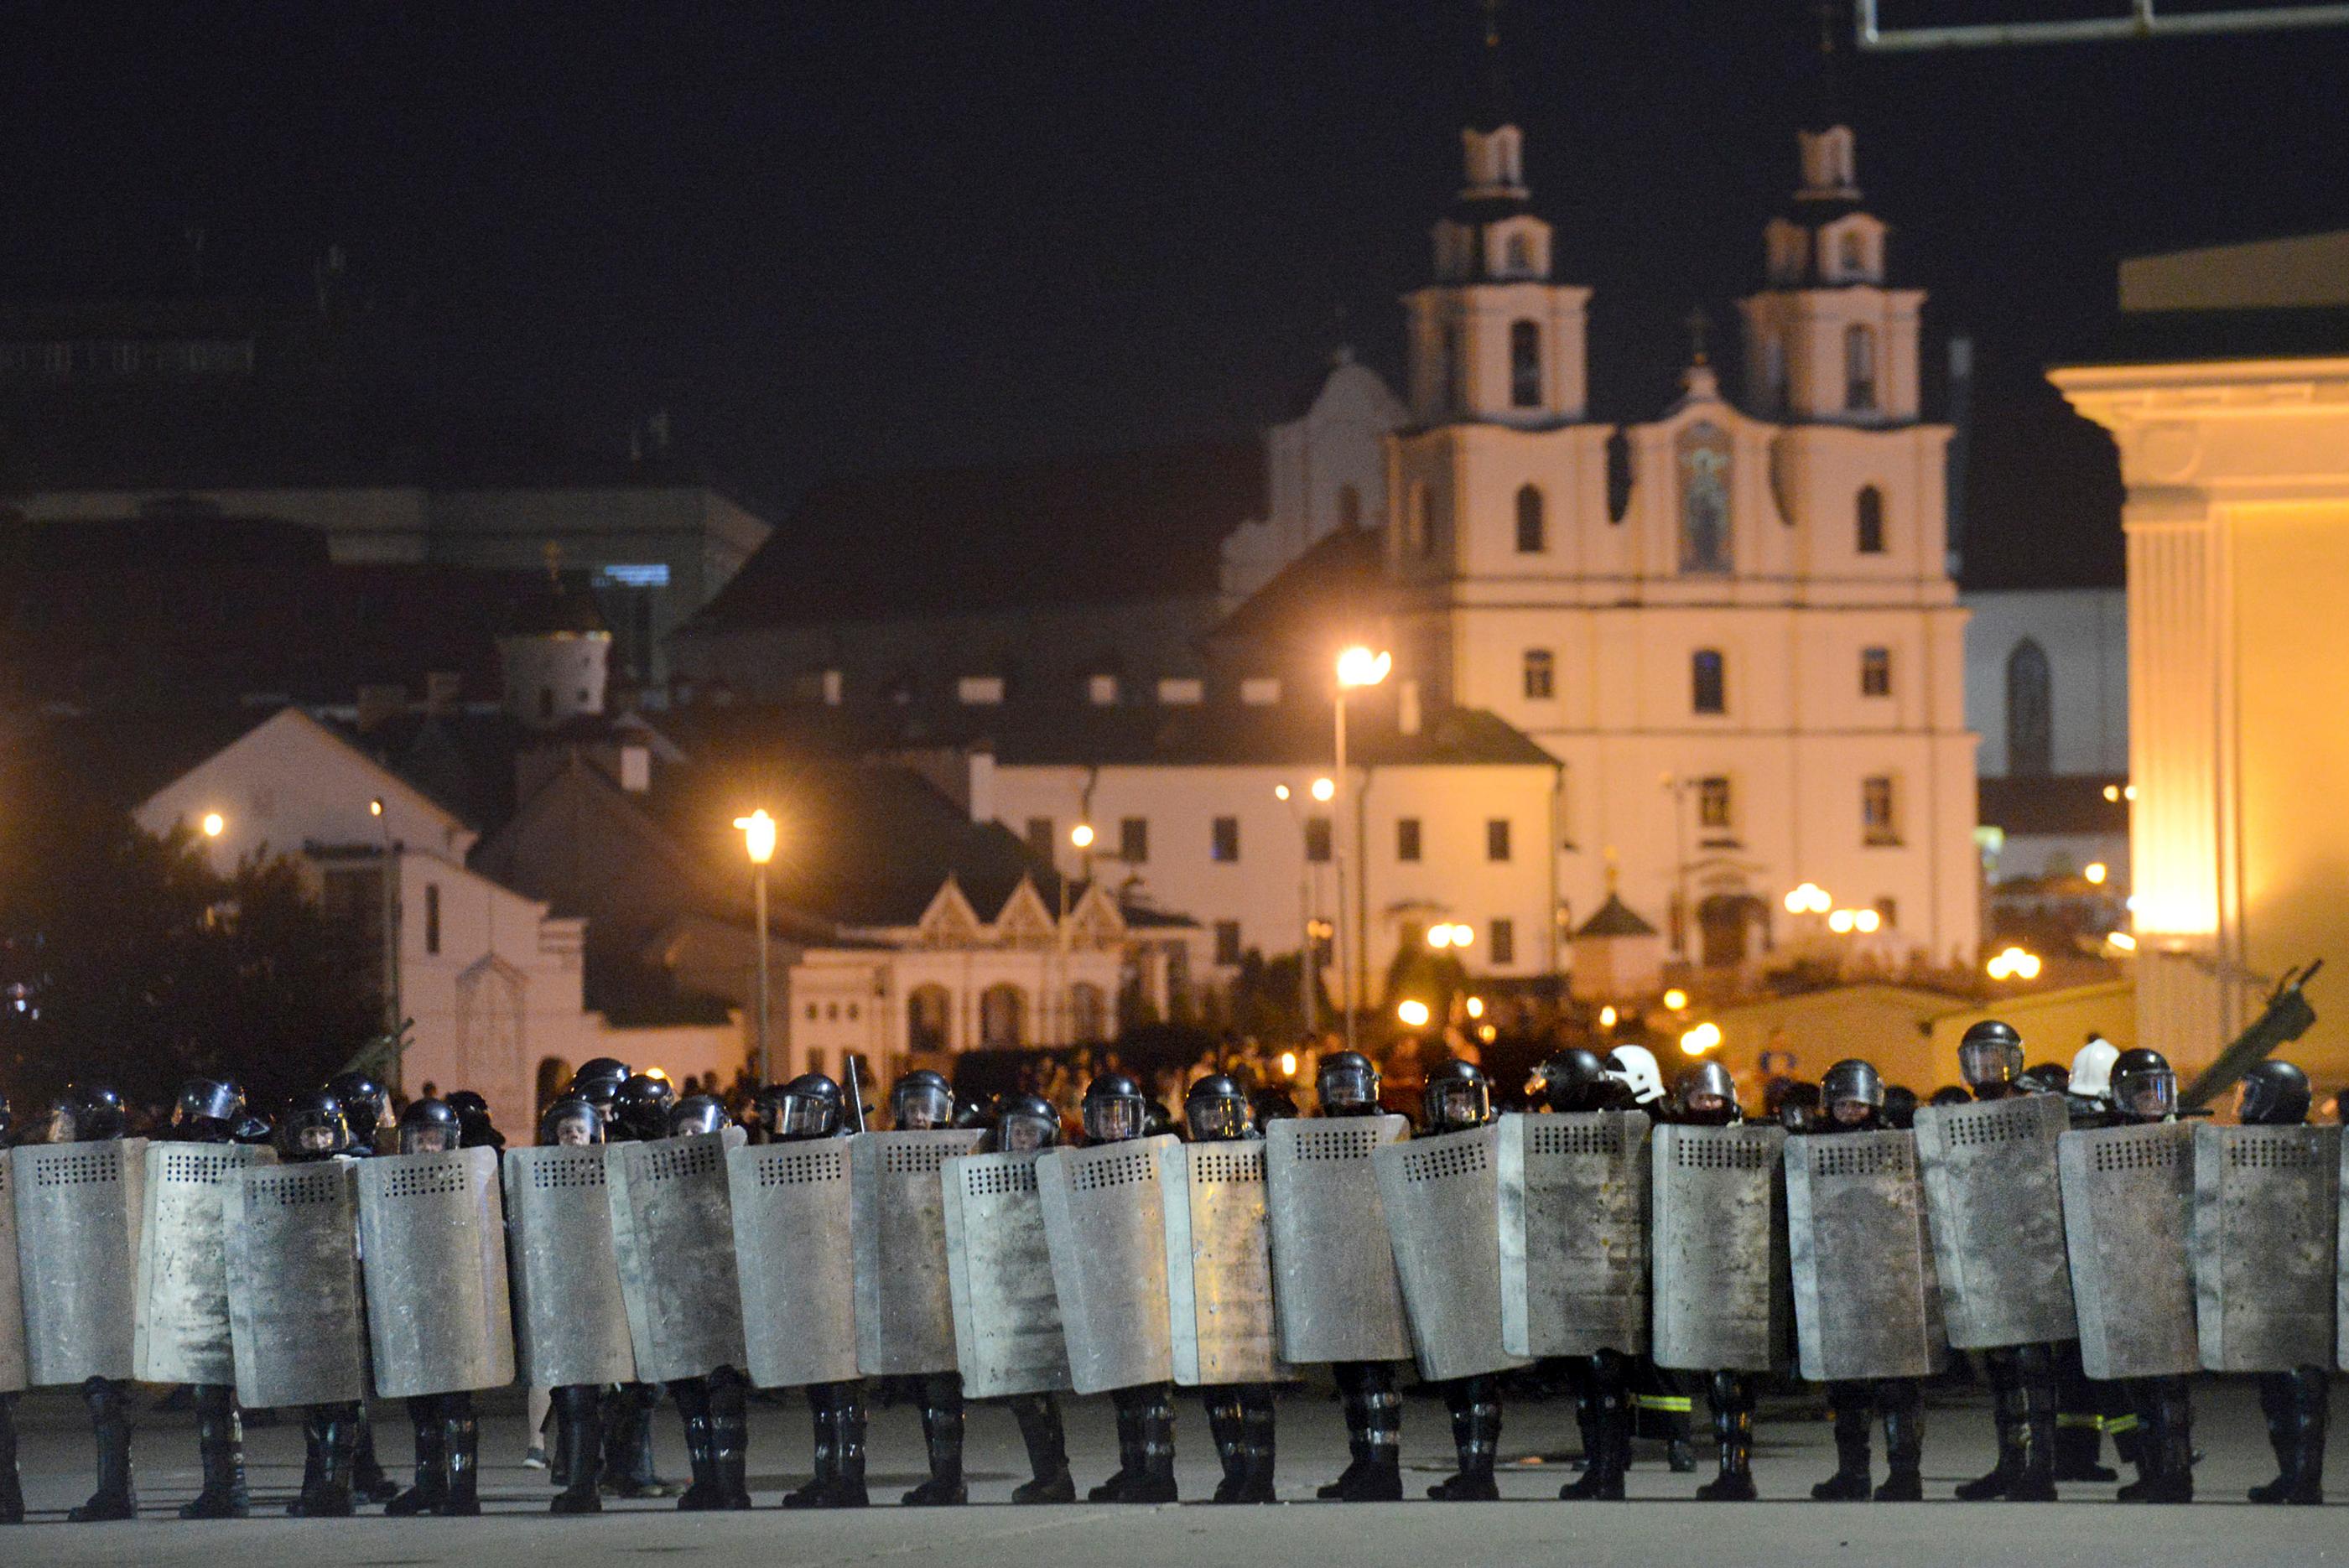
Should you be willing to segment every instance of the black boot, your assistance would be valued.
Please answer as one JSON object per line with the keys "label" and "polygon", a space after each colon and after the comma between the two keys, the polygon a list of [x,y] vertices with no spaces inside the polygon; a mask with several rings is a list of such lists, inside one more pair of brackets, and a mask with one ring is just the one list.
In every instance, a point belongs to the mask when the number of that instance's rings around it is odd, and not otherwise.
{"label": "black boot", "polygon": [[1445,1385],[1444,1393],[1451,1418],[1459,1470],[1453,1477],[1429,1489],[1428,1496],[1440,1501],[1496,1501],[1497,1490],[1494,1476],[1500,1427],[1500,1411],[1496,1381],[1487,1375],[1456,1379]]}
{"label": "black boot", "polygon": [[2189,1503],[2193,1498],[2190,1405],[2186,1379],[2180,1377],[2143,1379],[2135,1385],[2140,1417],[2139,1480],[2118,1490],[2116,1501],[2127,1502]]}
{"label": "black boot", "polygon": [[619,1386],[612,1397],[603,1400],[605,1450],[600,1490],[623,1498],[661,1498],[678,1495],[674,1487],[657,1474],[654,1455],[653,1413],[660,1394],[657,1385],[634,1384]]}
{"label": "black boot", "polygon": [[1332,1368],[1340,1397],[1343,1419],[1347,1427],[1350,1463],[1335,1481],[1318,1487],[1316,1496],[1324,1500],[1342,1499],[1357,1481],[1369,1460],[1369,1446],[1364,1436],[1364,1412],[1361,1381],[1361,1365],[1352,1363],[1338,1363]]}
{"label": "black boot", "polygon": [[2105,1426],[2096,1386],[2085,1377],[2078,1342],[2071,1339],[2054,1346],[2050,1358],[2058,1398],[2053,1453],[2053,1479],[2058,1481],[2110,1482],[2117,1476],[2100,1463]]}
{"label": "black boot", "polygon": [[1254,1385],[1243,1396],[1243,1428],[1246,1449],[1246,1486],[1242,1501],[1270,1504],[1278,1501],[1275,1480],[1277,1453],[1276,1439],[1276,1414],[1272,1390],[1269,1385]]}
{"label": "black boot", "polygon": [[1560,1500],[1622,1501],[1630,1445],[1631,1415],[1620,1357],[1603,1351],[1588,1358],[1577,1376],[1577,1415],[1583,1439],[1584,1467],[1581,1476],[1560,1489]]}
{"label": "black boot", "polygon": [[2328,1380],[2324,1367],[2306,1365],[2290,1372],[2262,1375],[2260,1392],[2280,1470],[2275,1481],[2250,1489],[2250,1501],[2265,1504],[2320,1505],[2323,1501],[2322,1473],[2328,1423]]}
{"label": "black boot", "polygon": [[930,1474],[926,1481],[904,1494],[903,1503],[915,1506],[959,1505],[968,1501],[963,1465],[966,1418],[958,1376],[945,1374],[922,1379],[920,1413]]}
{"label": "black boot", "polygon": [[1139,1412],[1140,1459],[1143,1464],[1138,1477],[1128,1486],[1124,1501],[1147,1504],[1171,1503],[1179,1500],[1174,1468],[1175,1414],[1172,1384],[1152,1385]]}
{"label": "black boot", "polygon": [[305,1413],[305,1434],[309,1458],[303,1493],[286,1506],[288,1514],[299,1517],[349,1517],[355,1512],[354,1477],[359,1419],[356,1405],[314,1406]]}
{"label": "black boot", "polygon": [[1831,1478],[1812,1487],[1811,1497],[1817,1501],[1865,1501],[1871,1496],[1871,1472],[1870,1428],[1874,1413],[1865,1384],[1838,1382],[1829,1387],[1837,1468]]}
{"label": "black boot", "polygon": [[88,1501],[69,1511],[68,1520],[78,1522],[129,1520],[137,1517],[137,1501],[133,1485],[130,1454],[131,1429],[124,1386],[111,1379],[94,1377],[84,1382],[83,1396],[90,1414],[97,1449],[98,1488]]}
{"label": "black boot", "polygon": [[1050,1393],[1014,1397],[1009,1400],[1031,1466],[1031,1480],[1015,1489],[1011,1500],[1018,1504],[1067,1503],[1075,1501],[1075,1488],[1068,1465],[1064,1430],[1056,1401]]}
{"label": "black boot", "polygon": [[1125,1501],[1125,1492],[1142,1472],[1142,1408],[1146,1399],[1146,1391],[1136,1387],[1112,1391],[1120,1460],[1119,1469],[1107,1480],[1088,1491],[1088,1501]]}
{"label": "black boot", "polygon": [[410,1398],[406,1403],[413,1429],[414,1449],[414,1485],[385,1504],[386,1516],[405,1517],[437,1511],[447,1500],[447,1452],[439,1399],[432,1396]]}
{"label": "black boot", "polygon": [[1714,1435],[1718,1452],[1718,1469],[1715,1480],[1699,1488],[1696,1496],[1699,1501],[1753,1501],[1758,1496],[1751,1475],[1753,1418],[1752,1389],[1742,1374],[1717,1370],[1712,1377],[1711,1396]]}
{"label": "black boot", "polygon": [[389,1479],[378,1458],[371,1418],[363,1401],[357,1406],[357,1413],[352,1427],[350,1485],[357,1501],[373,1503],[387,1503],[401,1490]]}
{"label": "black boot", "polygon": [[691,1480],[678,1501],[678,1510],[685,1511],[712,1511],[722,1504],[722,1490],[715,1470],[709,1381],[706,1376],[673,1381],[668,1387],[680,1417],[688,1459]]}
{"label": "black boot", "polygon": [[1365,1459],[1363,1468],[1340,1499],[1346,1501],[1400,1501],[1402,1492],[1400,1468],[1402,1404],[1392,1367],[1382,1362],[1364,1365],[1359,1397]]}
{"label": "black boot", "polygon": [[794,1509],[865,1506],[863,1408],[854,1383],[811,1385],[807,1390],[812,1408],[814,1431],[814,1469],[810,1482],[783,1498],[783,1507]]}
{"label": "black boot", "polygon": [[2058,1496],[2054,1477],[2054,1459],[2057,1394],[2044,1346],[2029,1346],[2023,1361],[2024,1435],[2026,1446],[2020,1476],[2006,1495],[2009,1501],[2055,1501]]}
{"label": "black boot", "polygon": [[443,1498],[433,1511],[444,1517],[476,1517],[481,1511],[478,1498],[478,1418],[471,1392],[459,1392],[441,1396],[440,1426],[445,1465]]}
{"label": "black boot", "polygon": [[1921,1463],[1922,1418],[1921,1384],[1912,1377],[1879,1382],[1877,1396],[1882,1417],[1889,1473],[1887,1480],[1874,1491],[1874,1501],[1922,1501]]}
{"label": "black boot", "polygon": [[2015,1372],[2012,1349],[1996,1349],[1985,1356],[1987,1374],[1992,1384],[1998,1458],[1994,1468],[1983,1476],[1959,1485],[1953,1493],[1960,1501],[1987,1501],[2002,1499],[2023,1478],[2029,1443],[2026,1399]]}
{"label": "black boot", "polygon": [[599,1482],[602,1467],[602,1439],[601,1388],[595,1385],[560,1386],[552,1390],[554,1413],[558,1429],[558,1478],[564,1489],[551,1501],[550,1511],[558,1515],[600,1512]]}
{"label": "black boot", "polygon": [[17,1460],[17,1447],[13,1414],[16,1396],[12,1393],[0,1394],[0,1523],[22,1523],[25,1511]]}
{"label": "black boot", "polygon": [[180,1508],[179,1516],[184,1520],[208,1520],[246,1517],[249,1508],[249,1496],[243,1470],[240,1424],[230,1385],[203,1385],[190,1388],[191,1401],[196,1413],[202,1485],[198,1496]]}
{"label": "black boot", "polygon": [[719,1496],[719,1507],[730,1511],[744,1511],[753,1507],[747,1482],[749,1387],[746,1375],[729,1366],[711,1373],[709,1382],[710,1460]]}
{"label": "black boot", "polygon": [[1223,1476],[1210,1501],[1226,1505],[1240,1501],[1247,1484],[1244,1419],[1236,1387],[1225,1387],[1202,1390],[1213,1444],[1216,1449]]}

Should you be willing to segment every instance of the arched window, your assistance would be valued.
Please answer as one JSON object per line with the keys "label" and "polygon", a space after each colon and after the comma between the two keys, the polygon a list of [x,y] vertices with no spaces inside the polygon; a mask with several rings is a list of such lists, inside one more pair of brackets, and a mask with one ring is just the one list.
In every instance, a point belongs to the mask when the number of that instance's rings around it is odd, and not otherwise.
{"label": "arched window", "polygon": [[1530,319],[1516,321],[1510,329],[1511,400],[1513,407],[1526,408],[1540,407],[1543,402],[1541,330],[1538,323]]}
{"label": "arched window", "polygon": [[1067,1001],[1071,1042],[1099,1042],[1106,1037],[1108,1030],[1108,1013],[1107,997],[1101,986],[1085,982],[1076,982],[1070,985]]}
{"label": "arched window", "polygon": [[1523,694],[1528,700],[1548,700],[1555,695],[1555,656],[1551,650],[1544,648],[1526,649],[1523,657]]}
{"label": "arched window", "polygon": [[1507,273],[1513,276],[1522,276],[1533,271],[1530,243],[1526,236],[1521,233],[1509,236],[1505,245],[1505,267]]}
{"label": "arched window", "polygon": [[1527,483],[1516,493],[1516,547],[1518,553],[1537,554],[1547,551],[1546,511],[1543,492],[1536,486]]}
{"label": "arched window", "polygon": [[1872,484],[1862,488],[1857,494],[1856,505],[1857,534],[1857,551],[1863,554],[1883,554],[1886,550],[1883,496],[1879,489]]}
{"label": "arched window", "polygon": [[2052,668],[2043,645],[2028,636],[2015,645],[2007,662],[2005,676],[2007,774],[2012,777],[2047,777],[2053,773]]}
{"label": "arched window", "polygon": [[1872,328],[1864,325],[1853,325],[1846,332],[1847,409],[1855,412],[1873,411],[1878,406],[1877,387],[1878,373],[1876,335]]}
{"label": "arched window", "polygon": [[1350,531],[1361,525],[1361,500],[1359,489],[1355,485],[1349,484],[1340,486],[1337,497],[1338,527]]}
{"label": "arched window", "polygon": [[1634,478],[1630,440],[1619,428],[1607,438],[1606,451],[1609,521],[1619,525],[1627,514],[1634,485]]}
{"label": "arched window", "polygon": [[1727,573],[1732,570],[1730,474],[1732,452],[1728,433],[1709,422],[1700,422],[1683,430],[1679,442],[1682,488],[1681,571],[1691,573]]}
{"label": "arched window", "polygon": [[1693,654],[1692,661],[1692,707],[1694,713],[1718,715],[1725,713],[1725,658],[1721,651],[1714,649],[1700,649]]}
{"label": "arched window", "polygon": [[980,995],[980,1029],[982,1048],[1005,1049],[1017,1047],[1027,1044],[1028,997],[1024,990],[1017,985],[1006,982],[988,986]]}
{"label": "arched window", "polygon": [[933,984],[915,987],[907,996],[907,1049],[916,1054],[934,1054],[947,1050],[952,998],[945,986]]}
{"label": "arched window", "polygon": [[1839,247],[1839,264],[1841,273],[1847,277],[1857,275],[1866,272],[1864,241],[1857,232],[1845,233],[1841,238]]}

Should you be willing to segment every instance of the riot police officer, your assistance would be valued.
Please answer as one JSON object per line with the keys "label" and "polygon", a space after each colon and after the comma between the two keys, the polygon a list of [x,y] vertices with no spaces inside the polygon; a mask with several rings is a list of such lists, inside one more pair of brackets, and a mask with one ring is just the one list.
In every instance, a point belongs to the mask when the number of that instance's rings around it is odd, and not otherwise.
{"label": "riot police officer", "polygon": [[[241,1420],[233,1384],[198,1384],[188,1387],[197,1423],[202,1484],[198,1496],[180,1508],[181,1519],[202,1520],[245,1517],[250,1507],[243,1465]],[[197,1077],[182,1083],[171,1114],[168,1135],[175,1141],[222,1144],[230,1142],[246,1114],[243,1091],[234,1081]]]}
{"label": "riot police officer", "polygon": [[666,1078],[639,1072],[627,1078],[613,1095],[613,1113],[620,1131],[626,1138],[640,1141],[654,1141],[669,1136],[669,1119],[678,1100],[674,1088]]}
{"label": "riot police officer", "polygon": [[[71,1510],[67,1517],[76,1522],[133,1519],[137,1511],[130,1450],[133,1429],[129,1418],[127,1380],[92,1376],[82,1384],[82,1397],[91,1420],[97,1452],[97,1491],[83,1503]],[[126,1137],[127,1119],[120,1095],[108,1086],[71,1084],[52,1102],[47,1120],[46,1141],[54,1144],[113,1141]]]}
{"label": "riot police officer", "polygon": [[585,1099],[595,1108],[608,1124],[616,1118],[616,1103],[620,1088],[636,1074],[628,1065],[615,1058],[593,1058],[575,1071],[564,1095]]}
{"label": "riot police officer", "polygon": [[[930,1473],[928,1480],[903,1494],[902,1503],[912,1506],[955,1505],[968,1501],[963,1461],[967,1419],[959,1372],[944,1370],[914,1378]],[[950,1085],[940,1073],[918,1068],[900,1077],[890,1091],[891,1124],[895,1131],[945,1130],[954,1127],[956,1107]]]}
{"label": "riot police officer", "polygon": [[[1211,1499],[1219,1504],[1275,1502],[1275,1410],[1272,1387],[1268,1383],[1205,1385],[1200,1389],[1224,1478]],[[1249,1095],[1229,1074],[1218,1073],[1201,1078],[1185,1091],[1185,1116],[1188,1139],[1194,1142],[1235,1141],[1258,1138]]]}
{"label": "riot police officer", "polygon": [[[1857,1501],[1870,1498],[1870,1423],[1874,1416],[1882,1418],[1889,1475],[1872,1493],[1874,1501],[1921,1501],[1921,1381],[1905,1377],[1828,1383],[1838,1467],[1831,1478],[1812,1487],[1812,1497],[1821,1501]],[[1820,1083],[1824,1112],[1815,1134],[1824,1136],[1883,1130],[1886,1088],[1877,1069],[1866,1060],[1848,1058],[1832,1065]]]}
{"label": "riot police officer", "polygon": [[460,1131],[460,1141],[452,1147],[471,1148],[485,1147],[502,1151],[506,1140],[494,1126],[491,1110],[483,1096],[471,1089],[460,1089],[449,1094],[446,1102],[449,1109],[455,1113]]}
{"label": "riot police officer", "polygon": [[[343,1152],[349,1157],[365,1158],[379,1152],[381,1140],[391,1134],[395,1117],[389,1089],[365,1072],[348,1069],[331,1078],[325,1088],[339,1104],[348,1133],[348,1146]],[[386,1503],[400,1491],[378,1461],[369,1411],[362,1399],[357,1418],[353,1489],[360,1501]]]}
{"label": "riot police officer", "polygon": [[[624,1498],[659,1498],[676,1495],[676,1489],[658,1476],[655,1467],[652,1418],[661,1392],[658,1384],[636,1383],[617,1387],[603,1403],[605,1449],[600,1489]],[[632,1072],[612,1058],[596,1058],[576,1074],[582,1097],[597,1105],[606,1122],[606,1137],[613,1141],[653,1141],[666,1137],[676,1093],[665,1078]]]}
{"label": "riot police officer", "polygon": [[[17,1458],[17,1445],[14,1418],[16,1393],[0,1391],[0,1523],[22,1523],[25,1511]],[[11,1106],[5,1093],[0,1093],[0,1159],[5,1159],[14,1124]]]}
{"label": "riot police officer", "polygon": [[[753,1506],[747,1488],[748,1377],[742,1368],[721,1365],[706,1375],[671,1380],[667,1386],[683,1422],[692,1480],[678,1501],[680,1511],[746,1510]],[[733,1124],[722,1103],[713,1095],[696,1093],[674,1103],[664,1135],[680,1137],[719,1133]]]}
{"label": "riot police officer", "polygon": [[[1751,1375],[1732,1369],[1715,1369],[1710,1373],[1708,1391],[1718,1457],[1716,1480],[1701,1486],[1696,1494],[1700,1501],[1754,1501],[1757,1495],[1751,1473],[1752,1439],[1756,1397]],[[1737,1125],[1744,1120],[1733,1079],[1720,1062],[1708,1060],[1689,1072],[1676,1086],[1672,1120],[1688,1125],[1720,1127]]]}
{"label": "riot police officer", "polygon": [[[286,1506],[286,1512],[296,1517],[348,1517],[354,1511],[361,1403],[356,1399],[307,1406],[303,1409],[305,1457],[301,1493]],[[317,1163],[352,1156],[351,1133],[339,1100],[328,1090],[313,1090],[293,1096],[277,1119],[277,1150],[282,1163]]]}
{"label": "riot police officer", "polygon": [[[1635,1431],[1661,1434],[1666,1446],[1668,1467],[1672,1473],[1691,1473],[1696,1469],[1692,1442],[1692,1399],[1679,1373],[1655,1366],[1651,1356],[1642,1354],[1633,1365],[1632,1401]],[[1616,1088],[1611,1103],[1646,1111],[1652,1119],[1666,1117],[1670,1109],[1657,1057],[1645,1047],[1627,1043],[1612,1047],[1605,1059],[1607,1079]]]}
{"label": "riot police officer", "polygon": [[[1429,1497],[1444,1501],[1490,1501],[1498,1498],[1495,1471],[1502,1418],[1497,1375],[1487,1373],[1444,1380],[1439,1385],[1451,1419],[1458,1469],[1452,1477],[1427,1489]],[[1423,1093],[1423,1117],[1429,1137],[1461,1132],[1486,1126],[1494,1119],[1489,1084],[1479,1068],[1455,1057],[1442,1062],[1428,1073]]]}
{"label": "riot police officer", "polygon": [[[444,1516],[478,1515],[478,1417],[471,1390],[410,1397],[406,1403],[412,1427],[414,1449],[414,1485],[386,1503],[385,1514],[397,1517],[429,1513]],[[454,1105],[427,1097],[411,1102],[398,1119],[398,1150],[403,1155],[450,1152],[463,1146],[464,1124]]]}
{"label": "riot police officer", "polygon": [[[1088,1491],[1089,1501],[1152,1503],[1172,1502],[1178,1498],[1174,1468],[1174,1418],[1171,1383],[1140,1385],[1112,1390],[1120,1453],[1120,1469],[1106,1481]],[[1099,1074],[1087,1088],[1081,1105],[1081,1119],[1088,1144],[1126,1141],[1147,1136],[1154,1106],[1137,1080],[1121,1071]]]}
{"label": "riot police officer", "polygon": [[[2180,1375],[2126,1379],[2125,1386],[2138,1422],[2136,1464],[2139,1479],[2118,1489],[2117,1501],[2190,1503],[2193,1496],[2190,1391],[2188,1378]],[[2118,1054],[2112,1068],[2110,1095],[2117,1125],[2147,1125],[2176,1120],[2178,1088],[2176,1074],[2161,1053],[2139,1047]]]}
{"label": "riot police officer", "polygon": [[[2328,1421],[2328,1367],[2305,1364],[2287,1371],[2265,1372],[2259,1375],[2260,1401],[2280,1470],[2274,1480],[2249,1489],[2249,1498],[2253,1503],[2317,1505],[2323,1503],[2323,1469]],[[2270,1059],[2253,1066],[2242,1079],[2239,1118],[2245,1125],[2304,1126],[2313,1099],[2307,1076],[2293,1064]]]}
{"label": "riot police officer", "polygon": [[[1030,1463],[1031,1479],[1014,1489],[1011,1500],[1019,1505],[1073,1502],[1076,1491],[1069,1466],[1063,1422],[1055,1396],[1046,1392],[1007,1397],[1003,1401],[1012,1411]],[[1061,1128],[1058,1111],[1043,1098],[1030,1093],[1002,1097],[996,1104],[994,1119],[978,1152],[1036,1152],[1059,1144]]]}
{"label": "riot police officer", "polygon": [[[2112,1482],[2117,1473],[2101,1463],[2103,1437],[2111,1433],[2118,1458],[2134,1466],[2141,1436],[2124,1387],[2115,1383],[2098,1383],[2086,1377],[2078,1340],[2067,1340],[2050,1347],[2057,1396],[2053,1471],[2055,1481]],[[2069,1126],[2074,1130],[2091,1130],[2116,1125],[2109,1097],[2110,1069],[2120,1052],[2109,1042],[2094,1034],[2076,1055],[2062,1087]]]}
{"label": "riot police officer", "polygon": [[[600,1512],[599,1481],[602,1470],[602,1387],[595,1384],[557,1385],[550,1392],[556,1429],[552,1478],[563,1488],[550,1503],[550,1512],[560,1514]],[[540,1122],[539,1141],[543,1144],[579,1147],[605,1142],[605,1118],[594,1102],[582,1095],[566,1095],[550,1103]]]}
{"label": "riot police officer", "polygon": [[[868,1503],[865,1476],[866,1415],[861,1378],[807,1385],[805,1391],[813,1418],[813,1473],[809,1483],[784,1497],[783,1506],[791,1509],[862,1507]],[[822,1073],[806,1073],[780,1087],[771,1086],[757,1096],[757,1110],[766,1140],[772,1142],[799,1142],[845,1137],[843,1092],[838,1084]]]}
{"label": "riot police officer", "polygon": [[[1318,1488],[1319,1497],[1347,1501],[1390,1501],[1401,1499],[1400,1454],[1402,1404],[1392,1364],[1379,1361],[1333,1362],[1331,1370],[1340,1394],[1349,1439],[1350,1464],[1336,1481]],[[1320,1114],[1328,1119],[1381,1115],[1381,1074],[1369,1058],[1357,1051],[1338,1051],[1321,1059],[1315,1075]]]}

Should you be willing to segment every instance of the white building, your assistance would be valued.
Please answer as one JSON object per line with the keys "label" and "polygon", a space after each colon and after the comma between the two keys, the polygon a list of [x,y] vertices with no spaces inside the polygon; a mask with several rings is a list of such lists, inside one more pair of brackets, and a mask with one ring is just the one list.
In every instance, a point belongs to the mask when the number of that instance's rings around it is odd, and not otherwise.
{"label": "white building", "polygon": [[1270,428],[1265,438],[1268,496],[1266,518],[1243,523],[1224,541],[1221,554],[1224,608],[1236,608],[1320,540],[1342,529],[1384,530],[1387,520],[1383,438],[1406,424],[1410,414],[1374,371],[1356,362],[1350,350],[1341,348],[1305,408],[1293,420]]}
{"label": "white building", "polygon": [[1961,597],[1967,614],[1965,686],[1968,724],[1982,739],[1978,763],[1984,861],[1991,882],[2067,877],[2102,864],[2113,896],[2127,894],[2128,857],[2127,802],[2118,797],[2128,788],[2128,645],[2126,593],[2116,587],[1971,589]]}

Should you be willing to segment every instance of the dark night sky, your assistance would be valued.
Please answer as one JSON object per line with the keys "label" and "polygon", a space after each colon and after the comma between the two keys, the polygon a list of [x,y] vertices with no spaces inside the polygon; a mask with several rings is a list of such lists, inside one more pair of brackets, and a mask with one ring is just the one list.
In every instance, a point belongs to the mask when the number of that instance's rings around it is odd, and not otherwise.
{"label": "dark night sky", "polygon": [[[182,231],[205,231],[207,280],[221,289],[297,296],[319,249],[338,242],[385,298],[410,301],[443,383],[492,407],[538,412],[606,447],[642,412],[667,405],[682,445],[769,507],[822,473],[884,465],[1009,459],[1243,434],[1283,412],[1322,353],[1344,337],[1385,368],[1397,359],[1398,294],[1425,274],[1425,228],[1454,184],[1468,37],[1463,0],[1093,0],[1081,4],[706,4],[122,5],[80,1],[16,5],[0,26],[5,101],[0,290],[20,297],[157,290],[184,276]],[[2037,557],[2110,569],[2114,483],[2036,367],[2097,333],[2118,255],[2178,243],[2349,225],[2349,30],[2236,39],[1866,57],[1853,69],[1863,186],[1896,230],[1896,275],[1933,291],[1932,338],[1970,330],[1983,359],[1976,522],[1985,568]],[[1759,275],[1759,224],[1792,185],[1791,128],[1808,95],[1808,0],[1512,1],[1508,28],[1537,205],[1560,226],[1564,275],[1594,285],[1593,375],[1603,414],[1648,416],[1669,397],[1694,301],[1720,318]]]}

